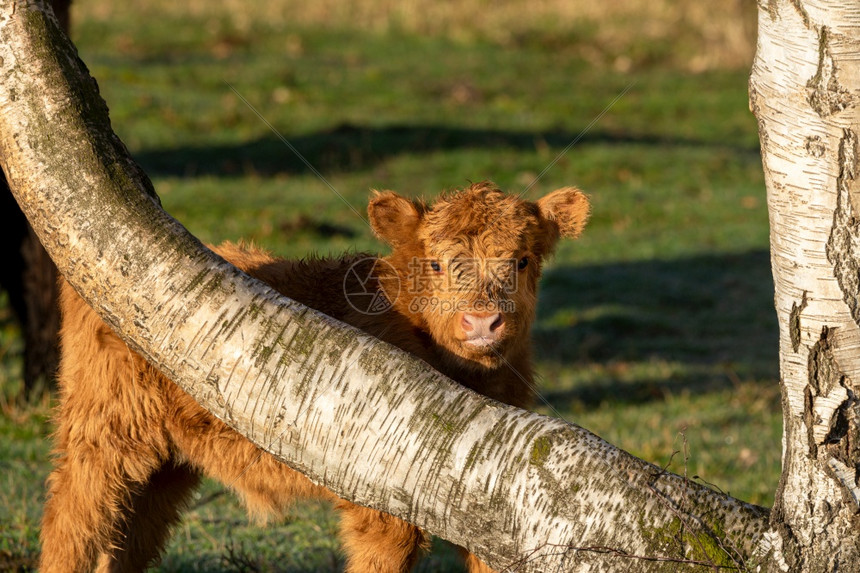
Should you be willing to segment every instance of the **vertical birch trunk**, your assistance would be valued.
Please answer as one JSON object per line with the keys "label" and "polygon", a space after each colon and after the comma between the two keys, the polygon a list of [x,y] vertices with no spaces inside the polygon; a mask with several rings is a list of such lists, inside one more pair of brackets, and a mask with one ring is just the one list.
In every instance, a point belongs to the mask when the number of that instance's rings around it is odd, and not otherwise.
{"label": "vertical birch trunk", "polygon": [[860,486],[860,298],[860,185],[858,167],[858,95],[860,88],[860,4],[838,0],[760,0],[758,49],[750,84],[750,105],[758,120],[769,204],[776,309],[780,328],[780,358],[784,416],[783,471],[771,519],[775,532],[770,534],[776,550],[775,571],[860,571]]}

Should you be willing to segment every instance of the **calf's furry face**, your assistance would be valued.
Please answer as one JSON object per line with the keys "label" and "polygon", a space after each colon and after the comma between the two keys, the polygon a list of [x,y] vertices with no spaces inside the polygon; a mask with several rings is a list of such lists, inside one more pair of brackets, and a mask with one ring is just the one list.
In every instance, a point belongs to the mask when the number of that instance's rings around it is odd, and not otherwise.
{"label": "calf's furry face", "polygon": [[491,183],[481,182],[462,190],[444,194],[431,204],[407,199],[391,191],[375,192],[368,209],[372,229],[394,250],[386,259],[396,275],[379,281],[397,311],[406,315],[412,323],[429,332],[434,341],[459,361],[478,367],[496,368],[512,353],[528,345],[530,327],[534,319],[538,280],[543,262],[552,253],[560,237],[577,238],[587,221],[590,206],[585,195],[573,188],[557,189],[534,203],[504,193]]}

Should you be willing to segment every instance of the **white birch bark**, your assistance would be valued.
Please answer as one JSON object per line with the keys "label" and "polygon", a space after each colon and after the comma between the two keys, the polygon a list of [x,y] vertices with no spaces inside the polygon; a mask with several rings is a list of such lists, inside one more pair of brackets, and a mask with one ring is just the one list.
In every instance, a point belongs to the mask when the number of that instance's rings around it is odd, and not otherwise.
{"label": "white birch bark", "polygon": [[772,258],[780,336],[780,357],[784,415],[783,472],[772,517],[774,546],[779,549],[773,568],[788,571],[860,571],[860,486],[860,327],[860,216],[860,183],[858,179],[858,148],[860,77],[860,3],[835,0],[772,0],[759,2],[759,43],[750,85],[750,106],[758,119],[770,213]]}
{"label": "white birch bark", "polygon": [[471,550],[496,567],[528,571],[664,570],[667,561],[689,561],[710,565],[752,565],[767,527],[767,512],[662,471],[615,448],[581,428],[493,402],[460,387],[408,355],[282,297],[217,258],[160,209],[151,185],[110,129],[106,108],[72,47],[40,1],[1,0],[0,5],[0,159],[14,193],[61,272],[121,336],[217,416],[286,463],[345,498],[392,513]]}

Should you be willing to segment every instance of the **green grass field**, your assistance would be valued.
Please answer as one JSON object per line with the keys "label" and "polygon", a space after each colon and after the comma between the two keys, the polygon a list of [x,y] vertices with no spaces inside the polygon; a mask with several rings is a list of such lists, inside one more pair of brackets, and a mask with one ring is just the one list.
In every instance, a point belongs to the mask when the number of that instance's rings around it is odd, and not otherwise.
{"label": "green grass field", "polygon": [[[372,187],[426,196],[488,178],[516,194],[527,188],[533,200],[554,188],[576,184],[592,197],[593,217],[581,240],[563,244],[544,276],[534,347],[545,400],[536,410],[582,425],[635,454],[754,503],[769,505],[778,480],[781,430],[777,364],[777,334],[769,263],[766,201],[754,117],[748,112],[746,89],[754,11],[745,7],[683,26],[655,8],[652,26],[638,26],[646,3],[634,0],[619,3],[629,8],[582,16],[548,1],[537,14],[527,14],[524,2],[503,3],[496,13],[400,14],[382,0],[361,0],[358,15],[321,11],[290,18],[302,4],[281,0],[257,14],[230,3],[129,2],[115,5],[77,0],[72,35],[110,107],[113,126],[151,177],[166,209],[206,242],[245,237],[286,256],[382,249],[361,217]],[[344,564],[335,539],[336,515],[317,502],[300,504],[286,520],[262,528],[249,524],[242,509],[219,485],[207,482],[175,536],[161,571],[336,571]],[[0,570],[30,570],[38,553],[38,522],[49,461],[50,402],[17,407],[10,398],[20,385],[22,347],[4,300],[0,300]],[[439,543],[419,571],[458,571],[450,551]],[[287,147],[283,137],[326,179],[321,180]],[[677,10],[695,10],[687,0]]]}

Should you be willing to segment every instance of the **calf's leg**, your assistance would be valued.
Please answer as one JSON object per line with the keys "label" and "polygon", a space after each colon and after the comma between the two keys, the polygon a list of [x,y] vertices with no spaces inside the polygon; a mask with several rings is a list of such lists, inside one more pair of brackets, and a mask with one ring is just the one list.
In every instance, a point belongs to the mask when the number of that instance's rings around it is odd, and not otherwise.
{"label": "calf's leg", "polygon": [[154,473],[142,491],[133,496],[130,518],[119,535],[120,543],[108,553],[102,553],[97,570],[117,573],[143,571],[148,566],[156,563],[168,540],[172,527],[180,521],[181,515],[200,479],[199,474],[187,465],[170,462]]}
{"label": "calf's leg", "polygon": [[[40,565],[41,573],[91,571],[98,564],[99,571],[141,571],[156,558],[172,524],[177,520],[179,507],[196,481],[186,475],[175,481],[178,476],[168,477],[169,471],[160,469],[161,462],[154,456],[142,456],[130,461],[123,452],[103,447],[92,448],[80,444],[65,449],[57,468],[49,478],[49,496],[44,511],[41,533],[42,551]],[[181,484],[181,488],[164,490],[162,486],[165,479]]]}
{"label": "calf's leg", "polygon": [[402,573],[410,571],[423,548],[427,545],[424,535],[419,528],[382,512],[343,501],[338,504],[341,515],[341,539],[347,558],[346,573]]}

